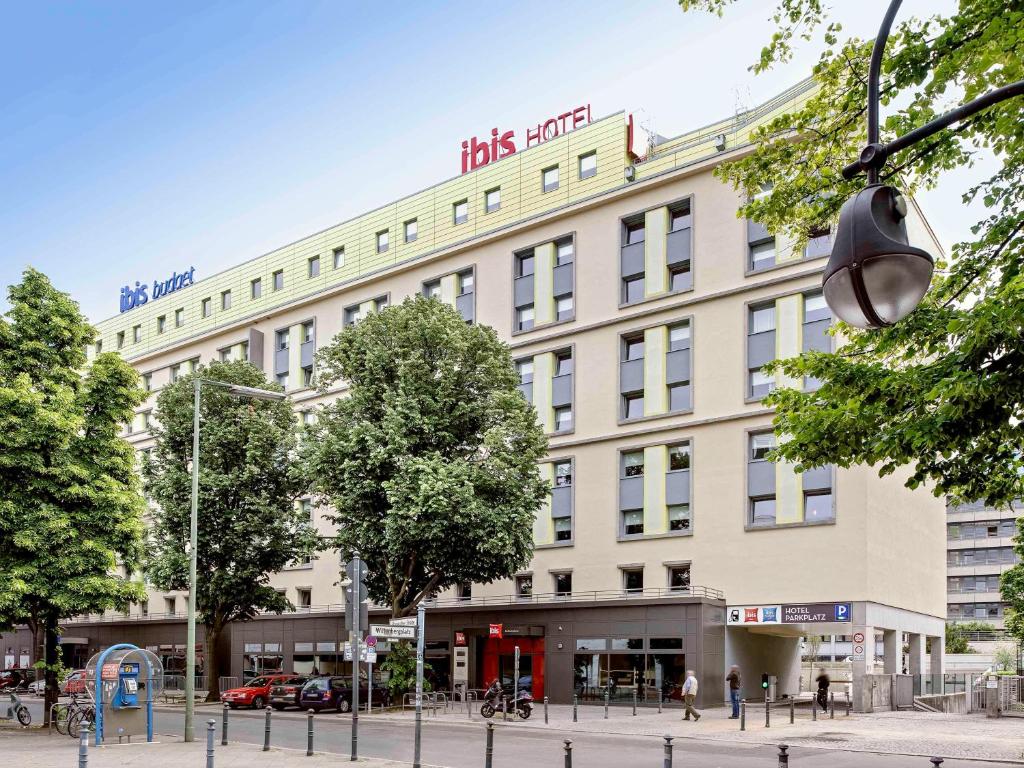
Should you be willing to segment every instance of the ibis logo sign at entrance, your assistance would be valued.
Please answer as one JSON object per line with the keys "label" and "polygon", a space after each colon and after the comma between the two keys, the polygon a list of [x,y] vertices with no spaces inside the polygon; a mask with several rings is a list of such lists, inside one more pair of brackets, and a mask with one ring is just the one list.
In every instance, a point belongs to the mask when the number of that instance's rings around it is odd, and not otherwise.
{"label": "ibis logo sign at entrance", "polygon": [[[498,128],[492,128],[489,137],[482,139],[473,137],[462,142],[461,165],[461,173],[466,173],[508,156],[518,151],[516,132],[511,130],[502,131]],[[550,117],[534,126],[525,129],[525,148],[540,144],[591,122],[590,104],[578,106],[559,115]]]}
{"label": "ibis logo sign at entrance", "polygon": [[814,604],[789,604],[754,606],[730,606],[727,610],[727,624],[732,625],[767,625],[813,623],[847,623],[852,621],[851,603],[818,603]]}

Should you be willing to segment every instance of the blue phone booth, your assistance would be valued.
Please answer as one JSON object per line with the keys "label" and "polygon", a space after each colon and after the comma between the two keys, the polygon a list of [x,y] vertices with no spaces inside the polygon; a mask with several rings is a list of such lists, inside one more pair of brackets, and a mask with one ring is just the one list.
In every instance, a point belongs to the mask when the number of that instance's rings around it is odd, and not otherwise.
{"label": "blue phone booth", "polygon": [[93,656],[86,667],[86,680],[96,708],[95,731],[95,744],[102,744],[105,738],[131,739],[131,737],[145,735],[148,742],[153,740],[153,703],[163,688],[163,667],[158,657],[151,651],[129,644],[119,644],[110,647]]}

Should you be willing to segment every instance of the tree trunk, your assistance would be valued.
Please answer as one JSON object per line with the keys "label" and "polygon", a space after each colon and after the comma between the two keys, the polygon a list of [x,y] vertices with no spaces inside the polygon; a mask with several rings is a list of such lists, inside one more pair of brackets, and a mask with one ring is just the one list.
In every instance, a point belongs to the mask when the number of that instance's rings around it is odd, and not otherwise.
{"label": "tree trunk", "polygon": [[57,674],[59,627],[56,618],[48,617],[43,628],[44,636],[45,687],[44,700],[43,723],[44,727],[49,726],[51,707],[56,704],[59,695]]}
{"label": "tree trunk", "polygon": [[208,680],[207,686],[208,690],[206,702],[217,702],[220,696],[219,683],[219,678],[221,674],[221,662],[218,644],[221,632],[223,628],[219,622],[214,624],[204,624],[205,632],[204,643],[206,664],[205,669]]}

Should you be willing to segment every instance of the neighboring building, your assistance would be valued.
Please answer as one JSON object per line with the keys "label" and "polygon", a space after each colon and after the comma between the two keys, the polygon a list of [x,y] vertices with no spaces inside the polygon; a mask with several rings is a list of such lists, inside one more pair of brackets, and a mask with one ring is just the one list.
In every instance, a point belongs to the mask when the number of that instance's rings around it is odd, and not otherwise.
{"label": "neighboring building", "polygon": [[[912,671],[921,670],[926,637],[935,637],[932,671],[940,666],[944,621],[942,504],[926,490],[910,493],[898,475],[880,479],[872,468],[821,468],[802,475],[764,459],[773,444],[771,413],[760,399],[783,379],[761,373],[764,362],[833,344],[820,287],[830,236],[819,232],[801,252],[736,214],[742,198],[712,174],[717,165],[751,150],[750,133],[811,90],[805,82],[758,108],[669,140],[657,137],[643,160],[631,154],[632,120],[620,113],[593,122],[195,283],[138,307],[99,323],[103,350],[118,350],[142,373],[153,393],[201,361],[248,359],[286,387],[301,419],[312,419],[318,406],[344,394],[343,386],[323,394],[312,388],[314,352],[346,326],[407,296],[424,293],[456,306],[466,321],[491,325],[510,343],[526,396],[550,436],[550,457],[539,466],[553,493],[534,523],[536,553],[529,567],[508,582],[466,585],[441,596],[428,607],[426,659],[442,687],[452,679],[454,654],[465,654],[471,687],[510,670],[515,645],[523,652],[522,673],[533,677],[534,694],[559,702],[599,699],[608,685],[616,698],[677,696],[684,669],[697,669],[703,705],[724,699],[724,670],[738,662],[754,698],[761,671],[778,676],[777,695],[797,690],[801,636],[810,633],[869,638],[853,667],[855,690],[875,667],[875,635],[882,637],[886,671],[897,671],[903,632],[909,635]],[[234,677],[269,669],[344,671],[337,556],[330,553],[273,577],[300,611],[234,625],[225,641]],[[128,616],[87,617],[68,623],[64,641],[76,659],[121,639],[156,649],[171,668],[183,667],[185,595],[155,593]],[[150,446],[150,397],[128,432],[139,451]],[[911,239],[935,252],[939,246],[912,205]],[[503,624],[505,639],[489,638],[490,624]],[[145,273],[184,267],[139,265]],[[306,502],[323,533],[330,528]]]}
{"label": "neighboring building", "polygon": [[950,622],[980,622],[990,624],[997,629],[1005,628],[1004,607],[999,586],[1000,575],[1021,560],[1014,552],[1012,539],[1018,532],[1018,521],[1024,514],[1022,510],[993,509],[982,502],[947,508],[947,617]]}

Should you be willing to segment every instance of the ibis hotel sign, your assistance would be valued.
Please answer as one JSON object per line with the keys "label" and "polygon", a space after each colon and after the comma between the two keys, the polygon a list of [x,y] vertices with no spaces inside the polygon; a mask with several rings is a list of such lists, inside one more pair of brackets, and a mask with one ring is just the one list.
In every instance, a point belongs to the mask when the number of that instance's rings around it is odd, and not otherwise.
{"label": "ibis hotel sign", "polygon": [[191,267],[181,273],[173,272],[170,277],[162,280],[156,278],[152,283],[152,296],[149,295],[150,286],[136,281],[134,288],[129,285],[124,286],[121,290],[120,299],[120,312],[123,313],[146,304],[150,299],[154,300],[193,284],[195,267]]}
{"label": "ibis hotel sign", "polygon": [[484,139],[473,137],[462,142],[461,171],[464,174],[515,153],[521,145],[525,148],[540,144],[591,122],[591,111],[590,104],[584,104],[558,115],[550,117],[534,126],[525,128],[525,142],[521,139],[517,139],[515,131],[509,130],[503,132],[498,128],[492,128],[489,137]]}

